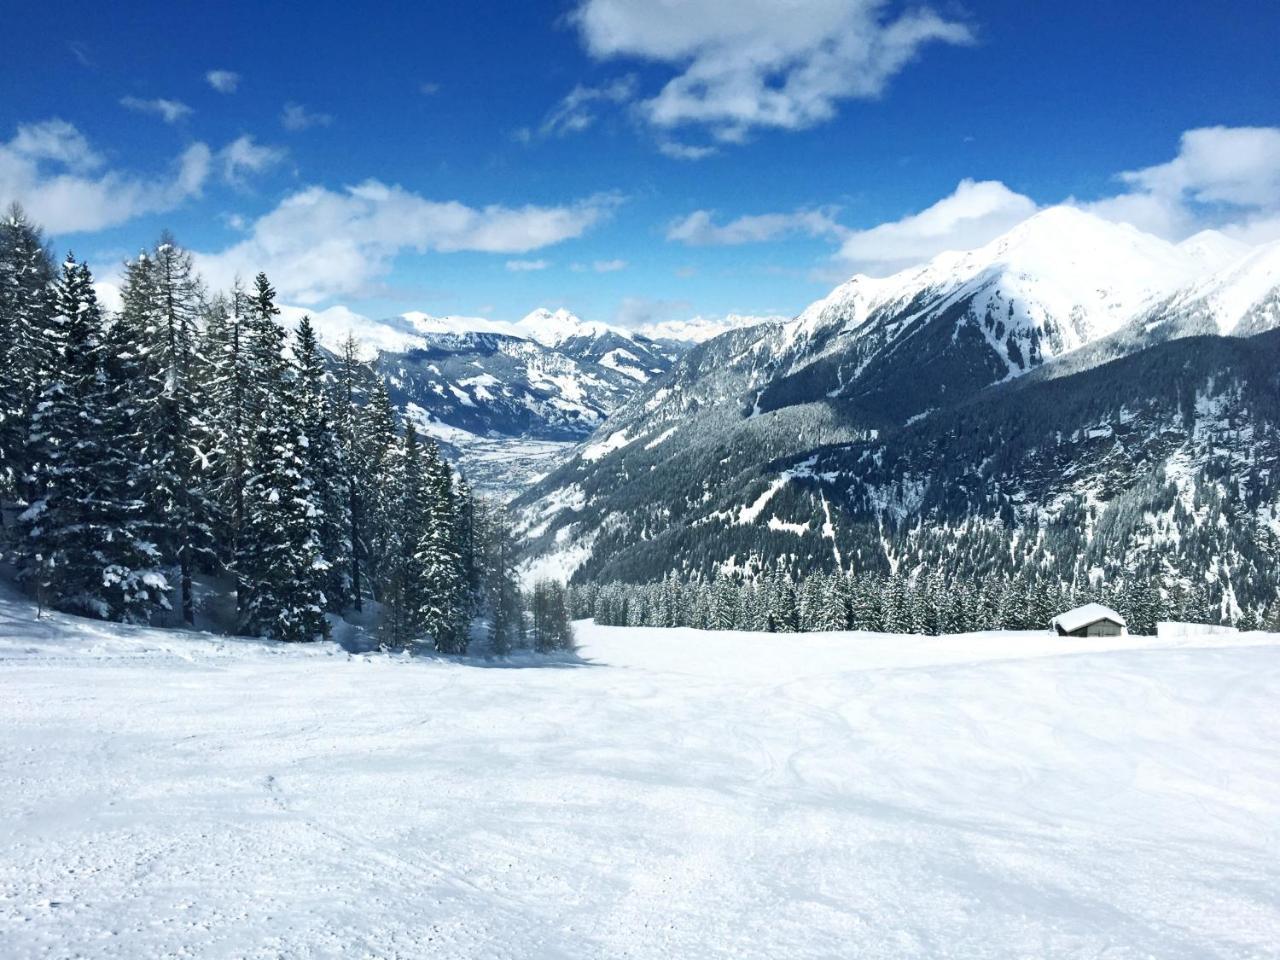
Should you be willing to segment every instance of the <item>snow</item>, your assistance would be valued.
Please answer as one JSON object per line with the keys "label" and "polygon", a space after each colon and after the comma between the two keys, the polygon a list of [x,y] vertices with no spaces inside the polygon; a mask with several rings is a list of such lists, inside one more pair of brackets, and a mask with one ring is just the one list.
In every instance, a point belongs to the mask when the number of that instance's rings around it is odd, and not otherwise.
{"label": "snow", "polygon": [[857,275],[808,307],[784,329],[782,349],[787,350],[837,323],[843,333],[857,334],[878,316],[898,318],[892,337],[912,331],[915,320],[924,313],[936,314],[953,304],[969,301],[960,323],[976,325],[1015,377],[1027,370],[1029,345],[1035,340],[1044,359],[1060,356],[1116,331],[1144,308],[1222,268],[1241,252],[1238,242],[1206,231],[1178,246],[1125,224],[1113,223],[1071,206],[1057,206],[1044,209],[985,246],[966,252],[945,252],[927,263],[883,278]]}
{"label": "snow", "polygon": [[765,324],[778,324],[786,322],[789,318],[782,315],[755,315],[728,314],[721,316],[696,316],[687,320],[668,320],[644,324],[635,331],[654,340],[672,340],[701,343],[729,331]]}
{"label": "snow", "polygon": [[607,353],[599,359],[600,365],[614,370],[642,384],[647,382],[650,378],[648,372],[641,367],[636,365],[641,361],[629,351],[619,348]]}
{"label": "snow", "polygon": [[620,449],[632,442],[625,429],[613,433],[602,441],[588,445],[581,450],[580,456],[583,461],[590,462],[598,461],[610,453]]}
{"label": "snow", "polygon": [[988,634],[943,638],[834,634],[786,636],[614,629],[579,624],[582,660],[483,662],[347,654],[334,644],[292,646],[106,626],[59,617],[36,625],[29,605],[0,599],[0,943],[6,957],[153,957],[648,958],[1019,957],[1198,958],[1274,956],[1280,934],[1279,749],[1273,727],[1280,690],[1280,636],[1065,640],[1042,634]]}
{"label": "snow", "polygon": [[677,432],[680,426],[676,425],[663,431],[658,435],[644,444],[644,450],[653,450],[667,440]]}
{"label": "snow", "polygon": [[1181,292],[1163,307],[1168,312],[1191,309],[1201,310],[1213,319],[1220,334],[1229,335],[1256,309],[1264,305],[1269,298],[1280,300],[1280,240],[1251,250],[1241,258]]}

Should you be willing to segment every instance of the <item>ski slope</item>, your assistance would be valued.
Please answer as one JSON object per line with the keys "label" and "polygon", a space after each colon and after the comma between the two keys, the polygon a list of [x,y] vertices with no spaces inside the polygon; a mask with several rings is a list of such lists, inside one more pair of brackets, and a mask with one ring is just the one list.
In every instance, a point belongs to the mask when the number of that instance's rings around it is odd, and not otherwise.
{"label": "ski slope", "polygon": [[1280,956],[1280,635],[1074,641],[1026,633],[927,638],[840,634],[783,636],[580,627],[582,660],[494,665],[347,653],[335,644],[300,647],[108,626],[58,616],[35,624],[30,605],[0,597],[0,957],[26,957],[781,958],[1259,958]]}

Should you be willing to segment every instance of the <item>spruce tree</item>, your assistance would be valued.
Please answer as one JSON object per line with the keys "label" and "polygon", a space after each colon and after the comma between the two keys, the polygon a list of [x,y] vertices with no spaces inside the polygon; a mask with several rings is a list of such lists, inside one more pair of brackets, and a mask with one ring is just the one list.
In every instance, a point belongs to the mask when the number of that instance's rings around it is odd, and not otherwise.
{"label": "spruce tree", "polygon": [[26,444],[32,416],[42,390],[54,373],[48,326],[52,311],[53,262],[42,235],[15,203],[0,221],[0,501],[21,498],[28,469]]}
{"label": "spruce tree", "polygon": [[326,574],[318,583],[328,602],[328,609],[336,613],[344,609],[351,594],[350,504],[346,468],[336,420],[335,401],[329,389],[325,365],[310,318],[304,315],[297,330],[294,353],[296,357],[302,428],[306,441],[305,461],[313,499],[320,513],[318,519],[320,550],[326,564]]}
{"label": "spruce tree", "polygon": [[167,582],[158,566],[159,552],[149,538],[142,500],[134,483],[131,409],[122,382],[113,376],[106,361],[103,322],[88,267],[67,256],[56,290],[43,345],[56,371],[41,390],[28,441],[29,462],[33,463],[32,487],[37,497],[22,515],[24,535],[20,570],[42,600],[59,608],[105,619],[146,623],[153,610],[164,607]]}
{"label": "spruce tree", "polygon": [[324,595],[319,585],[328,570],[319,541],[319,511],[309,478],[298,375],[284,357],[285,332],[275,319],[274,292],[264,275],[259,275],[255,295],[254,322],[250,342],[259,407],[256,411],[250,472],[245,484],[245,512],[238,565],[248,595],[240,602],[242,627],[252,633],[288,641],[314,640],[326,632]]}
{"label": "spruce tree", "polygon": [[458,541],[459,529],[458,516],[451,472],[434,442],[428,439],[424,444],[424,467],[426,516],[415,557],[416,568],[423,579],[423,587],[418,605],[418,617],[427,633],[434,639],[437,649],[443,652],[458,654],[466,651],[469,606]]}

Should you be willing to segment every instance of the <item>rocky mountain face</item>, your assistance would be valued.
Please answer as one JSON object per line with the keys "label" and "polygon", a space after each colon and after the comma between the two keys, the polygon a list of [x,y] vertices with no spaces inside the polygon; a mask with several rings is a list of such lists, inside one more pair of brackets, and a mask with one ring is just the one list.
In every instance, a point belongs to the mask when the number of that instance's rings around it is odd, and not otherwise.
{"label": "rocky mountain face", "polygon": [[571,458],[516,501],[532,571],[575,573],[581,578],[649,580],[675,569],[694,576],[782,565],[795,569],[942,565],[957,575],[1028,569],[1063,578],[1104,575],[1107,563],[1167,564],[1177,578],[1212,578],[1222,604],[1273,602],[1276,572],[1255,576],[1278,530],[1276,414],[1280,300],[1280,245],[1244,251],[1224,236],[1204,233],[1178,246],[1068,208],[1045,211],[978,251],[944,255],[922,267],[882,279],[856,277],[788,322],[732,332],[693,348],[666,374],[631,396]]}

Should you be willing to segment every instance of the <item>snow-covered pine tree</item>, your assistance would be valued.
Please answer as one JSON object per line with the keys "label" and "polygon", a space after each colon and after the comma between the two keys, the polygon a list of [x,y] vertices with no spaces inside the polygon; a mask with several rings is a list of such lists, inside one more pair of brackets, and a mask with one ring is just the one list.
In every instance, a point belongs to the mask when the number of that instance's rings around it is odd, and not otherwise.
{"label": "snow-covered pine tree", "polygon": [[[502,505],[488,500],[485,505],[486,609],[489,619],[488,641],[491,652],[500,656],[507,655],[522,641],[524,630],[522,608],[515,570],[515,547],[509,520]],[[629,620],[641,611],[631,609],[639,604],[627,604],[624,616]]]}
{"label": "snow-covered pine tree", "polygon": [[321,553],[327,565],[326,575],[320,584],[332,612],[340,612],[348,605],[351,592],[350,494],[347,485],[346,465],[336,423],[337,411],[319,344],[309,317],[304,316],[297,327],[294,352],[298,371],[298,383],[303,433],[306,438],[306,461],[313,499],[320,511],[318,522]]}
{"label": "snow-covered pine tree", "polygon": [[32,413],[41,392],[53,372],[53,358],[49,353],[48,325],[52,306],[51,286],[54,276],[54,267],[43,237],[18,205],[14,204],[0,220],[0,502],[21,497],[22,478],[27,474],[26,447]]}
{"label": "snow-covered pine tree", "polygon": [[414,560],[416,569],[423,581],[417,614],[426,632],[434,639],[436,648],[442,652],[457,654],[466,653],[470,608],[458,542],[459,526],[455,492],[450,468],[441,456],[435,442],[427,438],[423,444],[423,453],[426,507],[425,528],[419,540]]}
{"label": "snow-covered pine tree", "polygon": [[28,446],[36,498],[22,515],[21,573],[42,600],[58,608],[105,619],[145,623],[153,611],[166,605],[167,582],[159,566],[159,551],[149,539],[144,503],[135,487],[131,407],[122,382],[111,374],[104,345],[104,328],[89,269],[69,254],[54,292],[54,307],[46,327],[44,348],[56,370],[42,390],[30,430]]}
{"label": "snow-covered pine tree", "polygon": [[307,442],[302,422],[297,373],[284,356],[286,333],[275,319],[274,292],[264,274],[259,274],[253,299],[250,349],[261,406],[255,413],[252,461],[244,492],[245,510],[238,565],[248,595],[241,603],[242,627],[250,632],[287,641],[312,641],[326,632],[324,595],[319,585],[327,571],[318,533],[319,508],[314,500],[306,460]]}
{"label": "snow-covered pine tree", "polygon": [[[711,629],[732,630],[740,626],[743,614],[739,591],[734,583],[721,572],[717,577],[711,589]],[[752,629],[755,624],[746,624],[746,629]]]}
{"label": "snow-covered pine tree", "polygon": [[140,332],[144,346],[138,395],[141,399],[148,477],[147,495],[162,532],[161,547],[167,559],[177,567],[181,597],[181,618],[185,624],[194,624],[193,575],[198,565],[213,565],[213,507],[204,489],[209,437],[204,417],[205,399],[200,392],[203,363],[198,352],[198,317],[203,293],[190,256],[166,232],[150,255],[142,256],[127,267],[123,292],[123,320]]}
{"label": "snow-covered pine tree", "polygon": [[407,421],[402,441],[393,442],[388,452],[383,473],[385,488],[380,491],[383,529],[378,540],[376,591],[382,605],[380,629],[384,645],[393,648],[406,648],[422,639],[425,631],[418,611],[424,600],[425,582],[417,561],[418,545],[424,537],[429,517],[422,450],[412,423]]}
{"label": "snow-covered pine tree", "polygon": [[349,563],[350,601],[357,612],[363,608],[364,571],[367,546],[365,539],[364,517],[365,513],[364,480],[368,472],[364,459],[365,445],[362,441],[361,389],[360,384],[362,365],[358,357],[358,342],[349,333],[343,343],[334,386],[335,422],[343,457],[344,480],[348,493],[347,515],[348,522],[347,541],[350,546]]}
{"label": "snow-covered pine tree", "polygon": [[399,448],[395,414],[385,380],[379,376],[375,380],[367,403],[361,408],[358,422],[356,446],[360,469],[357,481],[362,516],[365,568],[373,599],[382,602],[382,589],[388,579],[382,568],[384,561],[392,552],[397,520],[401,507]]}
{"label": "snow-covered pine tree", "polygon": [[[244,483],[249,471],[253,433],[254,414],[262,406],[253,400],[257,389],[249,347],[250,333],[249,298],[238,278],[229,296],[216,298],[206,312],[203,350],[204,368],[204,388],[210,437],[208,490],[216,509],[216,549],[219,565],[237,575],[236,560],[244,515]],[[237,593],[243,592],[243,585],[237,583]]]}

